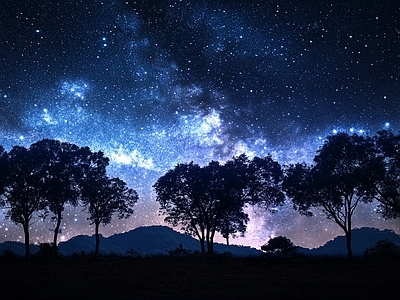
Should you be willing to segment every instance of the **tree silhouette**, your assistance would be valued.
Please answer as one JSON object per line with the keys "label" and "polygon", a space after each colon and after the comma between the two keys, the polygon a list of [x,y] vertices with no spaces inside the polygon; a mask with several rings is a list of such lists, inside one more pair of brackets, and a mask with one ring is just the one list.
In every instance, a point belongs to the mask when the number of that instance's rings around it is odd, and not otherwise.
{"label": "tree silhouette", "polygon": [[387,239],[383,239],[385,240],[380,240],[372,247],[368,248],[363,252],[363,256],[365,257],[384,258],[396,257],[400,257],[400,246],[397,245],[391,241]]}
{"label": "tree silhouette", "polygon": [[221,230],[223,234],[232,233],[232,224],[237,224],[237,228],[241,230],[249,218],[243,211],[243,198],[236,191],[244,189],[234,185],[229,179],[226,168],[215,161],[211,161],[208,165],[202,168],[192,162],[187,164],[178,164],[174,169],[167,172],[164,176],[160,177],[154,186],[157,194],[156,201],[160,202],[160,211],[166,216],[165,221],[175,226],[181,225],[185,232],[198,238],[200,242],[201,253],[205,253],[205,241],[207,244],[207,249],[208,253],[213,253],[213,242],[216,231]]}
{"label": "tree silhouette", "polygon": [[385,173],[383,178],[376,186],[377,196],[376,198],[380,203],[378,211],[386,218],[393,218],[400,217],[400,134],[395,135],[392,131],[384,130],[383,131],[379,131],[375,137],[375,141],[376,145],[384,159],[385,165]]}
{"label": "tree silhouette", "polygon": [[371,138],[355,135],[350,136],[344,133],[340,133],[329,137],[317,154],[314,159],[315,165],[309,166],[302,164],[296,164],[288,169],[284,180],[283,187],[286,192],[287,196],[291,198],[295,209],[308,216],[312,215],[310,208],[321,208],[327,217],[335,222],[345,232],[348,257],[352,257],[351,239],[352,219],[354,212],[360,201],[370,202],[376,194],[375,185],[382,173],[383,164],[381,159],[376,155],[376,151]]}
{"label": "tree silhouette", "polygon": [[244,236],[247,226],[246,226],[249,219],[248,215],[242,210],[238,211],[224,212],[223,211],[222,216],[217,225],[217,231],[221,233],[222,237],[226,239],[226,244],[229,245],[229,237],[231,236],[235,238],[238,232],[240,236]]}
{"label": "tree silhouette", "polygon": [[214,253],[213,248],[215,233],[219,231],[229,244],[229,235],[233,235],[238,232],[244,234],[248,220],[248,215],[243,212],[244,201],[243,191],[245,187],[243,182],[236,179],[235,174],[230,164],[221,165],[216,161],[211,161],[208,165],[201,169],[201,171],[205,185],[203,200],[201,206],[202,211],[205,211],[205,221],[207,249],[209,253]]}
{"label": "tree silhouette", "polygon": [[192,162],[188,164],[178,164],[174,169],[167,172],[164,176],[160,177],[154,186],[157,194],[156,201],[160,203],[160,211],[166,216],[165,221],[175,226],[181,225],[183,230],[187,233],[193,235],[199,239],[202,253],[206,252],[204,244],[206,241],[208,253],[213,253],[213,241],[216,232],[220,232],[229,244],[229,236],[237,233],[244,234],[249,217],[244,213],[243,208],[246,202],[266,207],[283,202],[285,196],[280,189],[282,174],[279,164],[273,162],[270,156],[264,159],[256,158],[250,161],[244,154],[221,165],[215,161],[211,161],[206,167],[200,167]]}
{"label": "tree silhouette", "polygon": [[282,205],[285,198],[281,185],[283,178],[283,172],[279,163],[273,160],[270,154],[263,158],[255,157],[250,161],[247,160],[244,171],[246,176],[244,176],[246,185],[245,192],[245,202],[251,205],[258,205],[265,209],[269,209],[272,207]]}
{"label": "tree silhouette", "polygon": [[173,170],[169,170],[166,174],[159,178],[153,186],[157,194],[156,200],[160,205],[160,210],[165,217],[165,221],[174,226],[182,225],[182,230],[189,234],[195,236],[199,239],[200,243],[201,252],[205,254],[206,225],[205,227],[206,213],[202,208],[201,202],[204,200],[203,193],[205,191],[206,183],[202,177],[200,166],[191,162],[187,164],[178,164]]}
{"label": "tree silhouette", "polygon": [[278,236],[269,240],[267,244],[261,246],[261,250],[265,251],[267,254],[275,256],[287,257],[296,254],[297,250],[295,246],[293,244],[290,239],[287,238],[282,236]]}
{"label": "tree silhouette", "polygon": [[136,191],[128,188],[125,182],[118,178],[109,178],[106,173],[106,168],[109,162],[102,152],[97,152],[90,155],[89,164],[83,166],[84,169],[83,178],[81,182],[82,201],[89,214],[88,220],[95,225],[95,235],[96,239],[95,254],[99,254],[99,246],[100,242],[99,235],[99,224],[106,225],[110,223],[113,214],[117,213],[119,219],[127,218],[131,216],[133,212],[133,206],[137,203],[138,195]]}
{"label": "tree silhouette", "polygon": [[49,210],[54,214],[53,218],[56,223],[54,230],[53,246],[57,246],[57,238],[59,233],[61,233],[60,227],[62,218],[62,214],[65,204],[69,203],[75,206],[78,204],[78,200],[80,193],[79,187],[77,183],[77,177],[79,173],[77,169],[79,166],[80,149],[77,145],[62,142],[55,140],[44,139],[31,145],[30,150],[37,159],[38,163],[45,166],[41,171],[40,175],[43,181],[42,186],[42,195],[45,199]]}
{"label": "tree silhouette", "polygon": [[[6,182],[7,174],[6,176],[7,167],[6,163],[7,159],[7,154],[4,149],[3,146],[0,145],[0,195],[2,195],[4,193],[4,189]],[[1,196],[0,198],[0,207],[3,206],[4,206],[4,200],[3,202]]]}
{"label": "tree silhouette", "polygon": [[33,153],[24,147],[14,146],[11,151],[7,154],[6,185],[4,195],[6,198],[6,204],[9,209],[5,216],[15,223],[23,225],[25,245],[25,256],[29,258],[29,228],[32,224],[32,218],[34,213],[45,208],[46,204],[42,196],[42,189],[43,179],[40,175],[44,166],[39,163],[37,157],[33,155]]}
{"label": "tree silhouette", "polygon": [[[242,207],[247,204],[254,206],[254,204],[267,210],[275,206],[283,205],[284,199],[284,194],[281,187],[283,176],[282,170],[278,162],[274,161],[270,154],[263,158],[255,157],[251,160],[244,154],[227,161],[224,166],[226,182],[228,183],[225,190],[231,199],[235,199],[236,203]],[[229,235],[235,236],[236,233],[243,235],[246,229],[246,225],[248,220],[247,214],[244,214],[243,210],[234,210],[229,214],[224,216],[221,221],[218,230],[227,241],[229,245]]]}

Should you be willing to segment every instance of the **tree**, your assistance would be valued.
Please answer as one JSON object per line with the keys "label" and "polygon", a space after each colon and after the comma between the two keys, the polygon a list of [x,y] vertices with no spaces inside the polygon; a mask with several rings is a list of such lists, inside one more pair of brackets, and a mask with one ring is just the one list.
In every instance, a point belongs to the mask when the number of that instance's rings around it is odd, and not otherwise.
{"label": "tree", "polygon": [[376,198],[380,203],[378,212],[379,212],[386,218],[393,218],[400,217],[400,134],[395,135],[392,131],[384,130],[378,132],[374,139],[375,139],[376,147],[380,150],[379,154],[382,155],[385,163],[385,173],[381,181],[377,183],[376,188],[377,195]]}
{"label": "tree", "polygon": [[35,212],[39,211],[44,209],[46,205],[42,196],[42,190],[43,178],[39,175],[44,166],[39,163],[36,156],[30,151],[24,147],[16,146],[7,154],[6,182],[4,195],[6,198],[5,202],[9,209],[5,216],[15,223],[23,225],[25,245],[25,256],[29,258],[29,228],[32,224],[32,218]]}
{"label": "tree", "polygon": [[[2,146],[0,144],[0,196],[4,193],[4,188],[6,181],[6,171],[7,165],[6,167],[7,154]],[[0,207],[4,205],[3,200],[2,202],[1,196],[0,198]]]}
{"label": "tree", "polygon": [[264,159],[255,158],[251,162],[244,154],[222,165],[215,161],[210,162],[206,167],[200,167],[192,162],[188,164],[178,164],[174,169],[167,172],[164,176],[160,177],[154,186],[157,195],[156,201],[160,203],[160,211],[166,216],[165,221],[174,226],[182,225],[182,230],[198,238],[201,246],[201,252],[205,252],[204,242],[207,242],[207,249],[209,253],[213,253],[213,241],[216,232],[220,232],[229,244],[229,236],[237,233],[244,234],[248,220],[248,215],[244,213],[243,208],[246,202],[269,207],[274,203],[282,203],[285,198],[279,187],[282,174],[279,164],[274,164],[270,156]]}
{"label": "tree", "polygon": [[396,257],[400,257],[400,246],[397,245],[391,241],[387,239],[383,240],[379,240],[373,247],[368,248],[363,252],[363,256],[365,257],[384,258]]}
{"label": "tree", "polygon": [[275,256],[284,257],[293,256],[297,251],[296,247],[293,244],[291,240],[287,238],[282,236],[278,236],[269,240],[267,244],[261,246],[261,250],[265,251],[267,254]]}
{"label": "tree", "polygon": [[222,237],[226,239],[226,244],[229,245],[229,237],[232,236],[235,238],[238,232],[240,236],[244,236],[247,226],[249,219],[248,215],[242,210],[238,210],[240,211],[235,211],[224,213],[223,212],[222,216],[217,225],[217,231],[221,233]]}
{"label": "tree", "polygon": [[127,187],[126,183],[122,180],[118,178],[109,178],[106,173],[106,168],[108,164],[109,160],[104,156],[102,152],[96,152],[91,155],[90,160],[90,164],[84,166],[84,175],[81,184],[82,201],[89,214],[88,220],[95,225],[95,235],[96,239],[95,254],[99,254],[99,246],[100,242],[99,235],[99,224],[105,225],[110,224],[113,214],[117,213],[119,219],[129,218],[133,213],[133,208],[138,199],[138,195],[136,191]]}
{"label": "tree", "polygon": [[249,217],[243,211],[243,204],[241,195],[238,192],[241,186],[235,186],[228,176],[227,169],[216,161],[212,161],[206,167],[201,167],[192,162],[187,164],[178,164],[174,169],[167,172],[164,176],[160,177],[154,186],[157,194],[156,201],[160,202],[160,211],[166,216],[165,221],[174,226],[180,225],[185,232],[198,238],[200,242],[201,253],[205,253],[205,241],[207,244],[207,249],[208,253],[213,253],[213,242],[216,231],[222,231],[223,235],[231,234],[233,230],[232,224],[236,224],[238,229],[242,230]]}
{"label": "tree", "polygon": [[4,194],[7,177],[7,154],[2,146],[0,146],[0,208],[4,207],[5,205],[5,200],[2,195]]}
{"label": "tree", "polygon": [[198,238],[200,242],[201,253],[205,253],[206,226],[205,223],[206,216],[201,204],[206,186],[206,184],[201,176],[201,167],[191,162],[187,164],[178,164],[173,170],[169,170],[166,174],[159,178],[153,187],[154,187],[157,195],[156,200],[160,205],[160,210],[165,217],[165,221],[173,226],[181,225],[183,230],[188,234],[192,235]]}
{"label": "tree", "polygon": [[244,200],[243,192],[245,187],[244,183],[236,178],[230,163],[221,166],[218,161],[211,161],[208,165],[201,169],[205,189],[203,189],[204,195],[201,197],[205,200],[201,202],[201,209],[205,212],[204,217],[205,223],[207,248],[209,253],[214,253],[213,248],[215,233],[220,232],[229,245],[229,235],[233,235],[238,232],[243,235],[246,229],[246,225],[249,219],[247,214],[243,212]]}
{"label": "tree", "polygon": [[273,160],[272,156],[269,154],[263,158],[255,157],[250,161],[246,161],[244,171],[245,172],[244,179],[246,184],[245,191],[245,202],[251,205],[257,205],[267,210],[273,207],[283,205],[285,197],[281,186],[283,178],[283,172],[279,163]]}
{"label": "tree", "polygon": [[360,202],[371,202],[376,194],[375,185],[383,174],[383,162],[376,154],[376,150],[371,138],[355,135],[350,136],[344,133],[340,133],[329,137],[317,154],[314,159],[315,165],[310,167],[305,164],[298,164],[290,166],[286,172],[283,187],[288,197],[292,199],[293,207],[303,214],[312,216],[311,208],[320,208],[328,218],[334,221],[345,232],[348,257],[352,257],[351,239],[352,219],[355,210]]}
{"label": "tree", "polygon": [[[224,167],[227,180],[229,187],[225,188],[227,192],[233,195],[232,199],[236,199],[237,203],[242,207],[247,204],[253,206],[255,205],[268,210],[273,207],[283,205],[285,197],[281,187],[283,177],[283,173],[280,164],[273,160],[271,154],[263,158],[255,157],[251,160],[244,154],[227,161]],[[236,233],[244,234],[248,220],[248,216],[242,211],[234,210],[228,215],[223,217],[221,224],[219,227],[219,231],[229,244],[229,235],[235,236]]]}
{"label": "tree", "polygon": [[65,204],[69,203],[76,207],[80,193],[79,187],[77,183],[79,172],[79,166],[80,148],[76,145],[55,140],[44,139],[30,146],[30,150],[37,159],[39,164],[44,166],[40,175],[43,181],[42,186],[42,196],[46,201],[48,208],[54,215],[53,219],[56,223],[54,230],[53,244],[56,248],[58,234],[61,233],[60,227]]}

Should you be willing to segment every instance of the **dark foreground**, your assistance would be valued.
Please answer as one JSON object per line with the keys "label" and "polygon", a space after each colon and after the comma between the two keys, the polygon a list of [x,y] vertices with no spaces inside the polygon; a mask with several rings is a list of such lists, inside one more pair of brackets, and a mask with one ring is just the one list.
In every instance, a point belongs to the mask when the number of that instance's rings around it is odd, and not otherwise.
{"label": "dark foreground", "polygon": [[309,258],[305,257],[286,259],[260,258],[205,257],[161,257],[139,258],[77,256],[64,258],[32,258],[28,260],[21,258],[0,258],[0,287],[1,299],[46,299],[50,298],[55,299],[400,299],[400,259],[365,259],[357,258],[351,261],[344,258]]}

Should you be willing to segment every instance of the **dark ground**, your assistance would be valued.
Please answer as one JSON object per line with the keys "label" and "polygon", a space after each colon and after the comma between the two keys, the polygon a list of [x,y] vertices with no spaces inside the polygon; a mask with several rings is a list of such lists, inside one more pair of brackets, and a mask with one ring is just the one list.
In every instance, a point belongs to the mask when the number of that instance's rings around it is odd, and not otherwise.
{"label": "dark ground", "polygon": [[153,257],[145,258],[76,256],[63,258],[31,258],[27,260],[23,258],[5,257],[0,258],[0,299],[7,299],[120,299],[400,299],[400,259],[368,259],[356,258],[351,261],[341,257],[318,258],[302,257],[286,259],[268,258],[235,258],[222,256],[208,257]]}

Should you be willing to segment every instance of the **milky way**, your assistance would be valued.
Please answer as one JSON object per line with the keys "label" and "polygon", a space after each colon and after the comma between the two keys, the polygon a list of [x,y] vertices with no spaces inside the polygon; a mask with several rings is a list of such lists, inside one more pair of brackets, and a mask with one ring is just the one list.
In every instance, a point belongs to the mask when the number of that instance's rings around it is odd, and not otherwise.
{"label": "milky way", "polygon": [[[0,143],[8,150],[15,145],[27,146],[43,138],[57,139],[103,151],[110,159],[109,173],[123,179],[138,192],[140,197],[134,217],[123,221],[115,221],[100,230],[105,235],[130,230],[141,225],[164,224],[151,186],[158,178],[177,164],[193,161],[203,166],[212,160],[224,161],[242,153],[252,156],[264,156],[269,153],[282,164],[311,160],[328,135],[341,131],[371,135],[383,128],[399,129],[400,89],[400,6],[398,1],[128,1],[95,0],[75,1],[33,1],[3,1],[0,13],[0,138]],[[299,215],[287,204],[272,215],[258,208],[248,208],[251,219],[245,238],[239,238],[231,242],[259,247],[272,236],[285,235],[298,245],[315,247],[341,233],[339,227],[321,215],[310,219]],[[66,207],[62,239],[93,232],[81,208]],[[383,220],[375,211],[376,203],[359,207],[354,220],[354,227],[370,226],[400,230],[398,220]],[[52,222],[45,220],[32,225],[32,242],[42,242],[51,240]],[[21,239],[22,229],[0,216],[0,241]]]}

